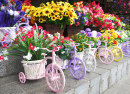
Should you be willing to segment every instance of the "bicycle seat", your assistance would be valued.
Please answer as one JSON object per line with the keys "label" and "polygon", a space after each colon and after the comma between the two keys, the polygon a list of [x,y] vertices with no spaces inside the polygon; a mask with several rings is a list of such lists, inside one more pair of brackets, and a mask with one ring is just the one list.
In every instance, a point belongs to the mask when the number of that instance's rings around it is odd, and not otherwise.
{"label": "bicycle seat", "polygon": [[48,54],[43,53],[40,55],[44,55],[44,56]]}

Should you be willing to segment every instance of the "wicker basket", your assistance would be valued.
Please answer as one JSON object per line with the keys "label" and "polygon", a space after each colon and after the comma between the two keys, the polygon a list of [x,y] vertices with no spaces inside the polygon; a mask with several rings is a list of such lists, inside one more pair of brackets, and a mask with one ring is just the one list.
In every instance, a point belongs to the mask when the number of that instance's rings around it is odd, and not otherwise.
{"label": "wicker basket", "polygon": [[50,34],[53,34],[58,32],[58,34],[59,32],[62,36],[65,28],[65,27],[64,25],[62,29],[59,28],[62,26],[54,24],[48,24],[47,22],[46,27],[46,31],[49,31]]}
{"label": "wicker basket", "polygon": [[27,79],[39,79],[43,77],[45,77],[45,63],[42,63],[41,65],[42,60],[36,60],[34,61],[21,61],[22,64],[23,62],[24,72],[25,70],[25,75]]}
{"label": "wicker basket", "polygon": [[72,26],[67,26],[67,30],[64,32],[65,36],[71,37],[71,36],[76,34],[80,32],[83,28],[84,27]]}

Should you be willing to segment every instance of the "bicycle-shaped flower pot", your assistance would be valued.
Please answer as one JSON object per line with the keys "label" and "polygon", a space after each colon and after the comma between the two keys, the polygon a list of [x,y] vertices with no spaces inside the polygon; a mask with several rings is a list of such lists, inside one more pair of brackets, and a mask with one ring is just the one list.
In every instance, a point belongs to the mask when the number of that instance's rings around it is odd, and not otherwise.
{"label": "bicycle-shaped flower pot", "polygon": [[[42,61],[38,61],[42,63],[36,64],[36,67],[34,67],[33,71],[32,68],[34,65],[28,65],[28,62],[25,64],[22,65],[25,67],[25,74],[22,72],[19,73],[19,79],[21,83],[25,83],[26,81],[26,79],[33,80],[37,79],[41,79],[41,78],[45,77],[47,84],[51,90],[57,93],[58,92],[62,91],[64,89],[65,85],[65,76],[61,68],[61,65],[60,67],[57,63],[56,65],[55,59],[55,55],[56,57],[55,51],[54,52],[52,49],[52,51],[46,48],[41,48],[41,49],[49,51],[47,52],[52,52],[52,57],[45,57],[48,54],[42,53],[43,56],[44,54],[44,59]],[[46,69],[45,68],[45,64],[47,59],[51,59],[52,61],[52,63],[48,65]],[[57,52],[59,49],[58,47],[58,50],[56,50]],[[29,72],[26,71],[29,70]]]}
{"label": "bicycle-shaped flower pot", "polygon": [[[112,51],[107,48],[107,41],[101,41],[105,43],[105,46],[98,46],[96,50],[95,51],[95,56],[98,56],[101,62],[105,64],[109,64],[113,62],[114,57],[112,52],[110,52]],[[97,49],[102,48],[101,50],[100,50]],[[98,50],[98,52],[96,51]]]}
{"label": "bicycle-shaped flower pot", "polygon": [[94,55],[94,50],[96,50],[90,47],[94,44],[88,44],[83,42],[83,44],[85,44],[89,46],[89,48],[88,49],[84,49],[84,54],[83,61],[85,64],[87,73],[88,72],[93,72],[96,68],[96,64],[97,66],[96,61],[96,59]]}
{"label": "bicycle-shaped flower pot", "polygon": [[130,38],[128,38],[127,41],[121,44],[121,48],[123,52],[123,55],[129,57],[130,55]]}
{"label": "bicycle-shaped flower pot", "polygon": [[[117,44],[113,44],[113,45],[109,46],[109,49],[111,49],[111,52],[113,53],[114,56],[114,59],[115,61],[119,61],[122,60],[123,57],[123,52],[122,52],[122,49],[118,47],[118,41]],[[112,46],[114,45],[114,47],[113,48],[111,47]],[[112,48],[112,49],[111,48]]]}
{"label": "bicycle-shaped flower pot", "polygon": [[69,44],[65,44],[70,46],[75,50],[73,51],[68,51],[71,50],[66,48],[65,50],[67,50],[67,54],[68,54],[72,53],[73,55],[67,64],[63,64],[65,63],[63,61],[62,69],[66,69],[69,68],[71,75],[76,79],[80,79],[84,78],[84,77],[86,74],[86,70],[85,65],[81,59],[77,56],[76,47],[77,46],[79,46],[78,42],[77,44],[76,42],[74,46],[73,46]]}

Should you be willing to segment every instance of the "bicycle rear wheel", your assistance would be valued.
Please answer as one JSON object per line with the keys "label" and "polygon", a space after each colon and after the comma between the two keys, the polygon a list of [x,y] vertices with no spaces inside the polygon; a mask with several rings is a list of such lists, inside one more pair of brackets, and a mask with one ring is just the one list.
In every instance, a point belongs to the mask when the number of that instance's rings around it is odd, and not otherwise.
{"label": "bicycle rear wheel", "polygon": [[102,50],[99,52],[99,58],[101,62],[105,64],[109,64],[113,62],[113,57],[114,57],[111,51],[107,49],[105,50],[106,49]]}
{"label": "bicycle rear wheel", "polygon": [[[56,64],[51,65],[53,64],[49,64],[46,69],[45,76],[47,84],[51,90],[57,93],[63,90],[65,86],[65,77],[63,72],[60,66]],[[53,65],[53,69],[52,67]]]}
{"label": "bicycle rear wheel", "polygon": [[123,53],[121,49],[117,47],[116,47],[111,50],[114,56],[114,60],[117,61],[118,61],[122,60],[123,56]]}
{"label": "bicycle rear wheel", "polygon": [[94,55],[90,54],[87,55],[87,53],[84,57],[83,61],[85,64],[87,73],[88,72],[93,72],[96,68],[96,60]]}
{"label": "bicycle rear wheel", "polygon": [[69,61],[69,67],[68,65],[71,75],[76,79],[80,79],[84,78],[84,77],[86,74],[86,70],[85,66],[83,62],[80,58],[76,57],[72,59]]}

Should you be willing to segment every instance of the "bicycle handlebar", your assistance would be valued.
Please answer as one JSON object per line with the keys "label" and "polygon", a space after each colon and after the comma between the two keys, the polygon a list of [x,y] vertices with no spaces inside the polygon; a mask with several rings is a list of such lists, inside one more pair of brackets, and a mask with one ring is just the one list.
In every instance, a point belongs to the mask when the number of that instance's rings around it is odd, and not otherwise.
{"label": "bicycle handlebar", "polygon": [[68,45],[72,47],[79,46],[80,43],[75,43],[75,45],[73,46],[70,44],[66,44],[64,45]]}
{"label": "bicycle handlebar", "polygon": [[46,50],[49,52],[51,52],[53,51],[46,48],[41,48],[39,49]]}
{"label": "bicycle handlebar", "polygon": [[90,46],[94,45],[94,43],[90,43],[82,42],[83,43]]}

